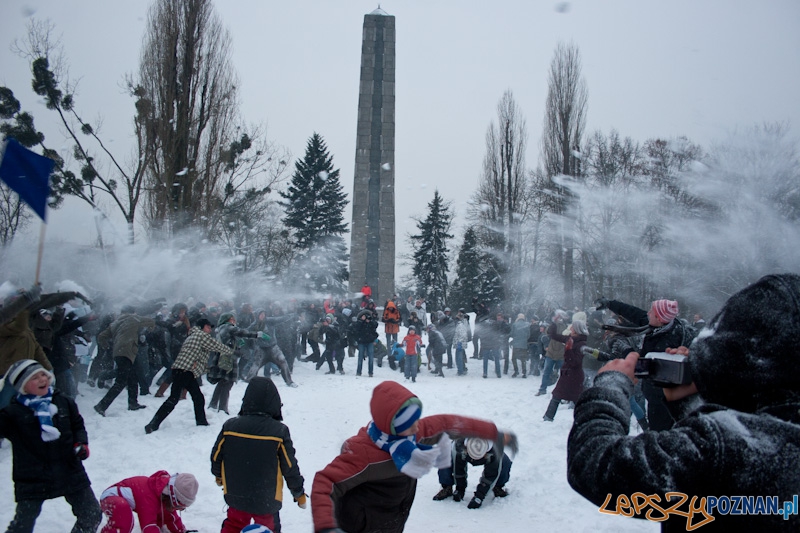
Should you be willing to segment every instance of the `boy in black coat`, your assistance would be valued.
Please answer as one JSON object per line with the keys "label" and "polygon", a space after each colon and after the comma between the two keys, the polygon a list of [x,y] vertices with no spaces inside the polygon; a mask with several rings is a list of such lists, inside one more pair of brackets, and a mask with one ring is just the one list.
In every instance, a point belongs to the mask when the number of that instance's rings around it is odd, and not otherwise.
{"label": "boy in black coat", "polygon": [[71,533],[95,533],[101,520],[100,506],[91,489],[90,482],[81,462],[89,457],[88,438],[82,418],[74,401],[58,392],[52,392],[53,375],[34,360],[25,359],[12,364],[7,375],[7,385],[13,386],[17,393],[8,406],[0,410],[0,438],[7,438],[13,446],[13,479],[15,487],[16,513],[6,532],[27,533],[32,532],[44,500],[65,497],[77,519]]}
{"label": "boy in black coat", "polygon": [[280,394],[271,379],[256,376],[249,383],[245,393],[239,415],[225,422],[212,450],[211,459],[211,471],[224,490],[226,502],[229,506],[227,517],[222,526],[222,533],[238,533],[253,520],[258,524],[264,525],[275,531],[279,531],[278,513],[282,506],[282,475],[297,505],[305,509],[307,497],[304,492],[304,480],[298,466],[289,430],[282,422]]}

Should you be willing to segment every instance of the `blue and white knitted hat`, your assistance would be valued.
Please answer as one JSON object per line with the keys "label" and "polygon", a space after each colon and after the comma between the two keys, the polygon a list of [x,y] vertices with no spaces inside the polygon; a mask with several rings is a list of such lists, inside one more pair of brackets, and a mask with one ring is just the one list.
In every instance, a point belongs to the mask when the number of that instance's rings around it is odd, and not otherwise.
{"label": "blue and white knitted hat", "polygon": [[407,430],[420,418],[422,410],[422,404],[418,397],[413,397],[404,403],[392,420],[392,426],[393,434],[397,435]]}

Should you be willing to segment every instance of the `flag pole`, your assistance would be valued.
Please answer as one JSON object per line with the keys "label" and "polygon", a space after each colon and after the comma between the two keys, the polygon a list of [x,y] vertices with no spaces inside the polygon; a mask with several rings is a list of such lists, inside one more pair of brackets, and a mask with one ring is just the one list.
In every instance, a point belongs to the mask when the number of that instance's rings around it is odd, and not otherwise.
{"label": "flag pole", "polygon": [[46,222],[42,220],[40,231],[40,237],[38,249],[38,253],[37,264],[35,274],[35,281],[34,283],[38,285],[39,281],[42,261],[43,253],[44,240],[45,236]]}

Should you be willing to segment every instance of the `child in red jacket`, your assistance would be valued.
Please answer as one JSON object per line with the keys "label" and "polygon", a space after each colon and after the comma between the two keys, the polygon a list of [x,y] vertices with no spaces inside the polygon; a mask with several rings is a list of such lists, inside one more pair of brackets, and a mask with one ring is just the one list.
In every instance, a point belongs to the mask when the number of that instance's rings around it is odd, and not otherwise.
{"label": "child in red jacket", "polygon": [[500,433],[494,423],[457,415],[437,415],[422,417],[422,401],[410,391],[394,381],[385,381],[375,387],[370,404],[372,421],[344,443],[340,454],[327,466],[316,474],[312,487],[311,504],[315,533],[341,532],[356,533],[379,531],[386,533],[399,533],[403,531],[415,496],[417,480],[434,468],[447,468],[451,463],[451,437],[476,437],[492,440],[499,454],[506,446],[516,453],[517,441],[513,433]]}
{"label": "child in red jacket", "polygon": [[402,346],[405,350],[404,367],[404,375],[406,379],[410,379],[415,383],[420,360],[419,354],[423,346],[421,337],[418,335],[414,326],[408,327],[408,333],[404,338],[402,342]]}
{"label": "child in red jacket", "polygon": [[137,514],[142,533],[161,533],[164,525],[171,533],[184,533],[188,531],[181,520],[178,511],[184,510],[194,502],[198,488],[198,482],[192,474],[182,473],[172,475],[162,470],[149,476],[136,476],[125,479],[108,488],[101,494],[100,501],[102,511],[107,515],[108,520],[101,533],[131,532],[133,528],[133,511]]}

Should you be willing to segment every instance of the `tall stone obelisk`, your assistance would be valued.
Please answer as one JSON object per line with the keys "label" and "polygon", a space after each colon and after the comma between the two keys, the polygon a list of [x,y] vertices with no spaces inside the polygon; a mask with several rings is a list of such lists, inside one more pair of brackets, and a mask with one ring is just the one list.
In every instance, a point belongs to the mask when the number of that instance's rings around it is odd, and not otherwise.
{"label": "tall stone obelisk", "polygon": [[359,97],[351,237],[349,287],[352,292],[358,292],[365,284],[372,288],[374,302],[380,307],[395,291],[395,195],[394,191],[395,113],[395,18],[379,8],[364,16]]}

